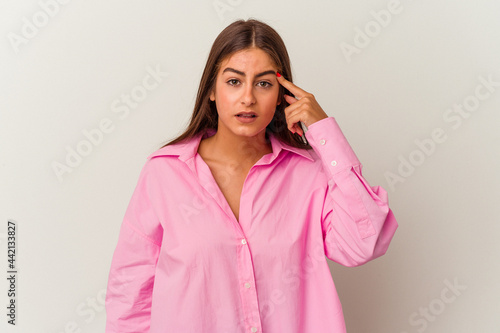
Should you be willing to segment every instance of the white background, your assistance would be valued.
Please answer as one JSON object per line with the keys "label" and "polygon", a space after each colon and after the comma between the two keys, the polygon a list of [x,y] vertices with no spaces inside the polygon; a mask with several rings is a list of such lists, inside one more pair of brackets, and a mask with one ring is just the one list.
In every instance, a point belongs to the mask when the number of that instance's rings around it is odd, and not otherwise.
{"label": "white background", "polygon": [[[500,2],[493,0],[472,1],[460,0],[428,1],[402,0],[382,26],[373,15],[389,7],[392,1],[250,1],[246,0],[196,1],[72,1],[47,9],[53,16],[45,14],[39,1],[0,0],[0,168],[1,172],[0,229],[2,276],[7,274],[6,228],[8,219],[17,220],[18,264],[17,326],[7,325],[7,279],[0,279],[1,332],[104,332],[105,311],[102,303],[112,255],[125,209],[147,156],[183,131],[191,115],[198,84],[211,44],[220,31],[235,19],[253,17],[267,22],[281,34],[290,52],[295,84],[313,93],[326,112],[336,118],[363,165],[363,174],[372,186],[381,184],[389,193],[390,204],[400,226],[386,255],[359,268],[347,268],[330,262],[333,277],[343,304],[348,333],[478,332],[500,332],[499,188],[500,26]],[[52,164],[66,164],[67,148],[76,149],[86,139],[82,131],[96,129],[105,118],[113,126],[77,165],[58,179]],[[126,116],[112,111],[123,95],[139,90],[149,65],[169,74]],[[414,141],[428,142],[433,130],[441,128],[445,140],[434,144],[425,155]],[[469,102],[460,123],[447,117],[459,116],[449,108]],[[357,53],[346,56],[340,46],[359,45]],[[481,85],[480,77],[496,82],[491,92]],[[400,167],[402,159],[418,164],[411,169]],[[388,173],[401,177],[390,185]],[[460,290],[450,290],[448,284],[459,284]],[[225,10],[214,8],[217,3],[227,4]],[[359,31],[370,34],[364,40]],[[36,22],[35,30],[25,27]],[[482,99],[474,97],[478,90]]]}

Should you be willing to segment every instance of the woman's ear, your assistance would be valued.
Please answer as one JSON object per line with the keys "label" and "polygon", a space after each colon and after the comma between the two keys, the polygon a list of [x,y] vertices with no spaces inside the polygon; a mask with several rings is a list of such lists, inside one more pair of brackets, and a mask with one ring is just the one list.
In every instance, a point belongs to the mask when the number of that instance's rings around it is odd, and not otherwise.
{"label": "woman's ear", "polygon": [[211,101],[215,101],[215,94],[213,89],[212,89],[210,94],[209,97]]}

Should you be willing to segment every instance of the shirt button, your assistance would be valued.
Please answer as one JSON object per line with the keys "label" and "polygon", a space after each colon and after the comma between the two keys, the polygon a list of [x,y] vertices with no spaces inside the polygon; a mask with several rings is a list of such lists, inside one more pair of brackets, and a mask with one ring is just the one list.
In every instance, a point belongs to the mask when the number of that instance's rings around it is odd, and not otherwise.
{"label": "shirt button", "polygon": [[325,140],[323,138],[321,141],[320,139],[320,144],[323,145],[325,144]]}
{"label": "shirt button", "polygon": [[247,243],[246,239],[242,239],[241,242],[242,244],[246,244]]}
{"label": "shirt button", "polygon": [[250,283],[245,283],[244,287],[245,285],[245,288],[250,288]]}
{"label": "shirt button", "polygon": [[252,327],[251,330],[251,332],[257,332],[257,328],[256,327]]}
{"label": "shirt button", "polygon": [[338,165],[337,164],[337,161],[333,160],[332,162],[331,160],[331,165],[334,166]]}

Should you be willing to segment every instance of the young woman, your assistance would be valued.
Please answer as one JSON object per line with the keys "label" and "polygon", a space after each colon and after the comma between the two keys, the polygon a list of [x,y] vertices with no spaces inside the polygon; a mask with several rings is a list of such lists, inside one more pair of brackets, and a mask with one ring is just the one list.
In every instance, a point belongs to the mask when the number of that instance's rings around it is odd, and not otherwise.
{"label": "young woman", "polygon": [[361,165],[333,117],[327,115],[310,93],[293,84],[289,58],[283,41],[273,28],[257,20],[239,20],[226,27],[215,40],[203,72],[191,121],[185,132],[149,156],[143,168],[123,220],[111,267],[106,298],[107,319],[106,332],[247,333],[322,333],[345,332],[343,312],[326,258],[346,266],[357,266],[384,255],[398,225],[389,207],[386,191],[379,186],[371,187],[361,174]]}

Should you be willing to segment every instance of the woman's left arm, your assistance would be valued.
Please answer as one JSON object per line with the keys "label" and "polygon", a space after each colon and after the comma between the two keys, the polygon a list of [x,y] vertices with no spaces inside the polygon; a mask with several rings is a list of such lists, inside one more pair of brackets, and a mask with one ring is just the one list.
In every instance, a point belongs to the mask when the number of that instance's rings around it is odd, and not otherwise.
{"label": "woman's left arm", "polygon": [[[328,181],[328,187],[322,213],[322,223],[325,253],[328,258],[345,266],[358,266],[385,254],[398,225],[392,212],[388,205],[388,199],[387,192],[379,186],[371,187],[364,178],[361,172],[362,166],[333,117],[329,117],[318,104],[313,95],[296,86],[282,77],[278,76],[278,82],[293,93],[295,97],[284,95],[290,105],[285,110],[286,117],[289,130],[306,136],[309,142],[322,161],[323,169],[326,173]],[[305,135],[297,121],[302,121],[309,129]]]}

